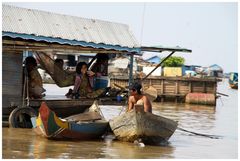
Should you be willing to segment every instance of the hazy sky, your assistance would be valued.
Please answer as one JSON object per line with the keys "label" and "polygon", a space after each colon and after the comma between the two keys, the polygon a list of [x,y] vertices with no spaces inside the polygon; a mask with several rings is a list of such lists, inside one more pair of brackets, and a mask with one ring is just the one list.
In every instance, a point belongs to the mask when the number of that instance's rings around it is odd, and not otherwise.
{"label": "hazy sky", "polygon": [[213,64],[217,64],[224,68],[224,72],[237,71],[238,56],[237,49],[237,30],[237,2],[220,2],[216,3],[204,2],[197,3],[189,2],[175,2],[169,3],[165,2],[145,3],[109,3],[66,3],[27,3],[6,3],[8,4],[21,7],[36,9],[76,16],[88,18],[92,18],[128,24],[136,37],[140,44],[150,46],[159,45],[172,47],[177,46],[192,49],[192,53],[176,54],[185,58],[187,64],[192,64],[196,65],[209,66]]}

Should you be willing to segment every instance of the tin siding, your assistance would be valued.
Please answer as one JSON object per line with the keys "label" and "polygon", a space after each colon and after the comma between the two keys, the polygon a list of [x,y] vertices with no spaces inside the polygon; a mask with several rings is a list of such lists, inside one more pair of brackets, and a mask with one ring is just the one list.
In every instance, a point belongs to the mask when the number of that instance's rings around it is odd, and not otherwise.
{"label": "tin siding", "polygon": [[22,104],[21,101],[22,103],[22,53],[17,54],[12,52],[13,53],[3,51],[2,58],[2,102],[3,114],[5,114],[9,112],[9,110],[8,110],[11,105],[18,106]]}

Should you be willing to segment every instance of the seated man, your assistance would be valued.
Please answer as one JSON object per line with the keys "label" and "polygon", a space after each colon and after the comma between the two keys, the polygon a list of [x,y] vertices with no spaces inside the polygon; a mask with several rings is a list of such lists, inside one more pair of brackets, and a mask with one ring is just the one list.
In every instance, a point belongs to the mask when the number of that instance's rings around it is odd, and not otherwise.
{"label": "seated man", "polygon": [[42,79],[40,74],[39,73],[37,69],[37,63],[34,57],[27,57],[25,60],[25,66],[28,78],[28,87],[29,97],[32,98],[36,99],[37,98],[42,98],[44,96],[43,93],[44,92],[46,91],[43,87]]}
{"label": "seated man", "polygon": [[134,109],[134,105],[143,105],[144,109],[145,112],[149,112],[152,113],[152,106],[150,101],[147,96],[143,95],[141,92],[141,88],[142,88],[141,84],[137,83],[135,83],[129,88],[130,90],[130,94],[131,94],[129,98],[128,104],[128,108],[127,111],[129,111],[133,109]]}

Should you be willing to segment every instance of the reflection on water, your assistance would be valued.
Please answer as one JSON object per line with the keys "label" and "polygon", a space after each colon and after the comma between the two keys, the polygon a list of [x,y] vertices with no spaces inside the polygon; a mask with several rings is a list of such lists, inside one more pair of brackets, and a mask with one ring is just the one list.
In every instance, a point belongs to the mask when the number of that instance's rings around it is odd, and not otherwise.
{"label": "reflection on water", "polygon": [[174,158],[173,154],[174,148],[175,147],[169,146],[155,146],[141,147],[137,145],[130,143],[126,142],[114,141],[115,142],[111,142],[103,149],[106,158],[112,158],[116,159],[119,158],[126,159],[131,158],[140,159],[151,158],[149,157],[150,155],[152,159],[163,158]]}
{"label": "reflection on water", "polygon": [[[208,134],[219,135],[224,136],[220,139],[211,139],[204,137],[194,135],[177,130],[176,131],[169,141],[169,145],[163,146],[147,146],[143,147],[130,143],[117,141],[113,141],[110,139],[90,141],[54,141],[46,139],[36,135],[32,129],[19,129],[3,128],[3,133],[2,156],[4,159],[11,158],[62,158],[68,159],[73,158],[77,159],[90,158],[116,158],[136,158],[134,159],[142,158],[174,158],[181,159],[190,158],[194,159],[199,158],[205,159],[212,158],[220,158],[224,159],[231,158],[237,158],[238,147],[237,143],[238,139],[237,130],[237,114],[238,109],[237,102],[237,90],[229,89],[226,80],[225,82],[219,82],[218,91],[229,95],[229,97],[223,97],[217,101],[217,107],[184,104],[168,103],[153,103],[153,113],[178,121],[180,127],[190,131]],[[101,106],[102,111],[106,119],[110,119],[119,114],[123,107],[119,106]]]}
{"label": "reflection on water", "polygon": [[[41,158],[59,158],[68,159],[75,158],[79,159],[88,158],[149,158],[151,155],[151,158],[174,158],[173,153],[174,149],[171,145],[165,146],[153,146],[141,147],[132,143],[116,141],[113,141],[110,139],[91,141],[58,141],[48,140],[40,136],[36,136],[32,129],[15,129],[3,128],[3,158],[7,159],[24,158],[40,159]],[[15,136],[17,133],[18,137]]]}

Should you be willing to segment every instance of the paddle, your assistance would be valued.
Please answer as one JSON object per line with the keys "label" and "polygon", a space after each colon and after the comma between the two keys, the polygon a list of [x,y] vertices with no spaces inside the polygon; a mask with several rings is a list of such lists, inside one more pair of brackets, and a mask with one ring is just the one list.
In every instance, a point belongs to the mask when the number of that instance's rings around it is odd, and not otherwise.
{"label": "paddle", "polygon": [[217,92],[217,94],[224,96],[229,97],[229,95],[223,93]]}
{"label": "paddle", "polygon": [[187,130],[179,127],[177,129],[181,131],[182,131],[196,135],[197,135],[210,138],[213,139],[218,139],[222,137],[222,136],[213,135],[205,134],[198,133]]}

